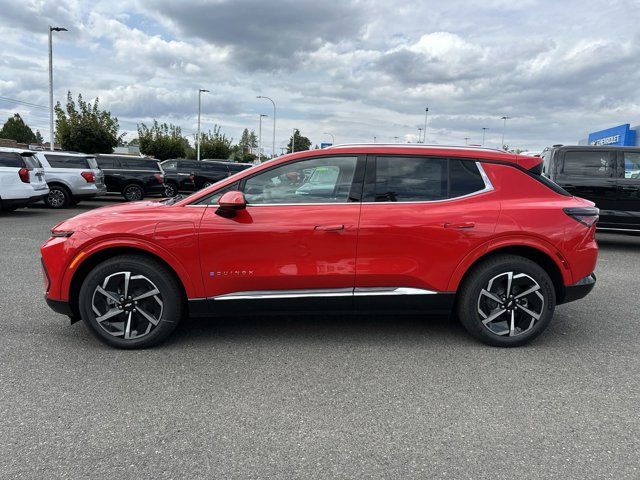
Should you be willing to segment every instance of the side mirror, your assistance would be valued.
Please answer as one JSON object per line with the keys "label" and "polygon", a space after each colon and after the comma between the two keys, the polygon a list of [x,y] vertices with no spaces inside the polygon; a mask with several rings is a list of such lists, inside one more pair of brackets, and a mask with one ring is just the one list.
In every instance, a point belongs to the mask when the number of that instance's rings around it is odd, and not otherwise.
{"label": "side mirror", "polygon": [[226,218],[231,218],[235,216],[238,210],[245,209],[247,204],[243,193],[239,191],[230,191],[223,194],[218,201],[219,206],[215,213]]}

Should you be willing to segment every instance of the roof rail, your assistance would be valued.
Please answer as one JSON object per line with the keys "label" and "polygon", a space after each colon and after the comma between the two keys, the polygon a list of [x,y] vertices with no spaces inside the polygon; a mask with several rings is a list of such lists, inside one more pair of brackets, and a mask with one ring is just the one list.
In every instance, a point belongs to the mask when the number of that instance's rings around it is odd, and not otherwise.
{"label": "roof rail", "polygon": [[500,149],[495,148],[471,146],[469,145],[444,145],[440,144],[406,143],[368,143],[364,142],[362,143],[347,143],[330,146],[325,148],[325,150],[346,147],[394,147],[398,148],[409,147],[414,148],[418,147],[427,148],[459,149],[478,150],[490,151],[492,152],[511,153]]}

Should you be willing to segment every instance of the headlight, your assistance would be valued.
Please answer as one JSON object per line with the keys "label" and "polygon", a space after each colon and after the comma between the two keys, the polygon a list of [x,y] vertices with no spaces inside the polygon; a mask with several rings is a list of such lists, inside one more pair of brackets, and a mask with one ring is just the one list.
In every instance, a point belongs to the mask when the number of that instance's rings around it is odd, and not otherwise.
{"label": "headlight", "polygon": [[52,237],[69,237],[75,232],[71,231],[62,231],[52,230],[51,233]]}

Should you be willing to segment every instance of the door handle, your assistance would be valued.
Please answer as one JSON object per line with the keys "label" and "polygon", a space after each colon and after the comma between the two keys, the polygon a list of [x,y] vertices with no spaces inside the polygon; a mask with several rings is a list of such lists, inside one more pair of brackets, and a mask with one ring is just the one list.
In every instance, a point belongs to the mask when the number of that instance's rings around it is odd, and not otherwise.
{"label": "door handle", "polygon": [[332,232],[344,230],[345,226],[342,224],[338,225],[316,225],[314,229],[317,231],[325,231]]}
{"label": "door handle", "polygon": [[444,223],[444,228],[465,229],[471,229],[475,227],[475,223],[474,222],[470,222],[452,223],[446,222],[448,223]]}

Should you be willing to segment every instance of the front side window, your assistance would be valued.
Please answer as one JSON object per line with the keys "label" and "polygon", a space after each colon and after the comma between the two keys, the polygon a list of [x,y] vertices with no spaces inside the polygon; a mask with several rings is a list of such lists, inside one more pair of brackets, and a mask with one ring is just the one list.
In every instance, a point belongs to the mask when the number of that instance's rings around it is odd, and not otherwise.
{"label": "front side window", "polygon": [[167,161],[162,163],[162,167],[164,171],[167,171],[172,172],[177,170],[177,162],[175,161]]}
{"label": "front side window", "polygon": [[160,167],[158,162],[150,159],[142,158],[121,158],[120,160],[123,168],[133,170],[147,170],[160,171]]}
{"label": "front side window", "polygon": [[400,202],[429,201],[446,199],[448,195],[448,181],[447,158],[415,157],[376,157],[375,202]]}
{"label": "front side window", "polygon": [[243,190],[248,204],[284,204],[307,203],[344,203],[348,201],[357,162],[357,157],[320,157],[289,163],[266,171],[253,176],[246,180]]}
{"label": "front side window", "polygon": [[98,157],[96,158],[99,168],[104,169],[114,169],[114,163],[115,161],[113,157]]}
{"label": "front side window", "polygon": [[624,179],[640,179],[640,153],[636,152],[624,152]]}
{"label": "front side window", "polygon": [[563,168],[563,174],[568,175],[594,177],[612,177],[610,154],[608,150],[602,151],[569,151],[565,153]]}

